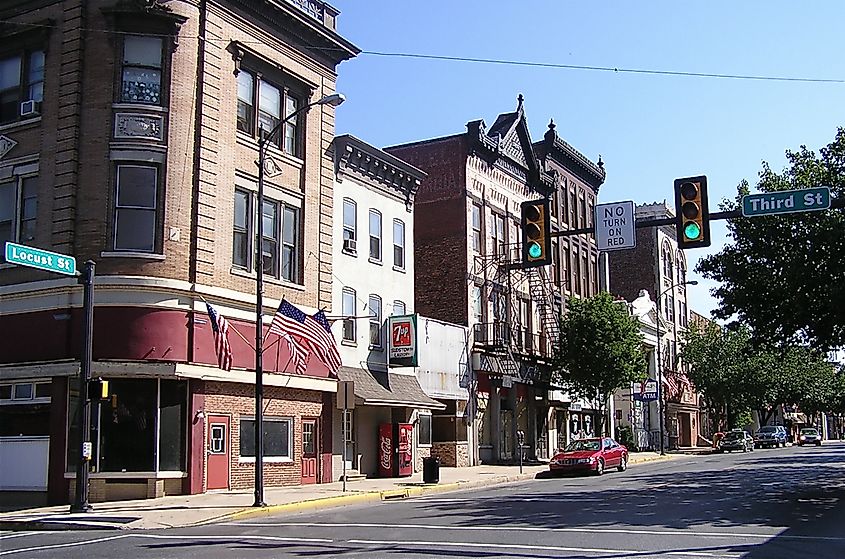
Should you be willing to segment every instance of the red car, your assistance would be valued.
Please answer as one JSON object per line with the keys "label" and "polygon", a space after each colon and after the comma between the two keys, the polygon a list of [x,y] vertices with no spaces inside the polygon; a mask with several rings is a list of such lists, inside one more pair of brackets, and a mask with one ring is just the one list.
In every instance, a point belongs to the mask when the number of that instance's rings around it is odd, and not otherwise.
{"label": "red car", "polygon": [[589,438],[576,440],[569,444],[565,449],[554,455],[550,462],[550,469],[552,473],[580,472],[592,472],[600,476],[609,468],[615,467],[621,472],[627,470],[628,460],[628,449],[610,438]]}

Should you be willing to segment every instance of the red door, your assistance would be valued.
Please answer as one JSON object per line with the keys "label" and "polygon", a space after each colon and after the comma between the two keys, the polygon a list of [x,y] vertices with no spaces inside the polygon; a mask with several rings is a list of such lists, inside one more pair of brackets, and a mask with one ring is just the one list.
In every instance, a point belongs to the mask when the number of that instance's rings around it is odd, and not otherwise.
{"label": "red door", "polygon": [[302,449],[301,484],[315,484],[317,481],[317,465],[318,461],[317,444],[317,419],[303,419],[301,432],[302,442]]}
{"label": "red door", "polygon": [[230,422],[228,417],[211,415],[208,418],[207,461],[207,489],[229,489],[230,440]]}

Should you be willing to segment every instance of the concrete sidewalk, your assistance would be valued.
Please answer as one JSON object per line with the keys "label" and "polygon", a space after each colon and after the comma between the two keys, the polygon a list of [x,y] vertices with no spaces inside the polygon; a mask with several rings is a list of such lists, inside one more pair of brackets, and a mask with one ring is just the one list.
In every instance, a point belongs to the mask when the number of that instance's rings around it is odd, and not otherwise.
{"label": "concrete sidewalk", "polygon": [[[155,529],[201,525],[230,520],[322,509],[331,507],[416,497],[429,494],[488,486],[535,478],[539,473],[548,471],[548,465],[525,466],[521,475],[518,466],[495,466],[491,465],[463,468],[441,468],[439,484],[422,484],[420,472],[408,478],[375,478],[347,483],[347,492],[342,492],[342,482],[314,485],[277,488],[265,488],[264,497],[268,507],[253,507],[254,495],[252,490],[211,492],[203,494],[138,500],[94,503],[92,512],[82,514],[70,514],[66,505],[0,513],[0,530],[84,530]],[[678,455],[661,456],[655,452],[631,453],[629,464],[633,466],[649,461],[673,459]]]}

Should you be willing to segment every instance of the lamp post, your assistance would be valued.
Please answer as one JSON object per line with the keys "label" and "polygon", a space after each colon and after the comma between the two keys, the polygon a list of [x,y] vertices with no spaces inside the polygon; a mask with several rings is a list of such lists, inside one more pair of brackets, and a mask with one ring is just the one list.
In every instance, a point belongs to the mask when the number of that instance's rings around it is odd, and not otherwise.
{"label": "lamp post", "polygon": [[263,128],[259,128],[258,152],[257,232],[256,283],[256,328],[255,351],[255,498],[253,506],[258,507],[266,506],[263,497],[263,456],[264,452],[263,437],[263,279],[263,232],[264,176],[267,147],[271,140],[288,121],[316,105],[328,105],[336,107],[345,101],[345,97],[339,92],[321,97],[318,101],[304,105],[282,119],[269,133],[265,134]]}
{"label": "lamp post", "polygon": [[657,308],[658,312],[657,323],[657,357],[658,379],[658,410],[659,426],[660,448],[660,454],[665,456],[664,430],[665,424],[665,408],[662,383],[663,373],[663,368],[661,356],[662,352],[660,323],[661,305],[662,297],[671,290],[682,285],[698,285],[697,279],[688,281],[676,283],[665,289],[657,296]]}

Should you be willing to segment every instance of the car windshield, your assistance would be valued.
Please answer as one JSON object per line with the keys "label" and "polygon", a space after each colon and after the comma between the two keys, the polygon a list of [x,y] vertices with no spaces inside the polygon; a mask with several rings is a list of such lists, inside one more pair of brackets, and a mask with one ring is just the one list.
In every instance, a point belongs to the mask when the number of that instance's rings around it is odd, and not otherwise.
{"label": "car windshield", "polygon": [[729,432],[725,437],[726,439],[731,440],[735,440],[744,438],[744,433],[740,432]]}
{"label": "car windshield", "polygon": [[763,433],[776,432],[777,428],[774,426],[765,426],[760,429],[759,432]]}
{"label": "car windshield", "polygon": [[807,435],[817,435],[818,433],[819,432],[815,429],[802,429],[800,434]]}
{"label": "car windshield", "polygon": [[596,440],[576,440],[571,443],[565,448],[565,452],[592,451],[598,451],[600,448],[600,441]]}

